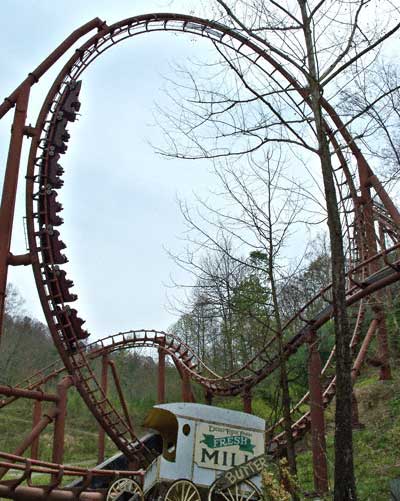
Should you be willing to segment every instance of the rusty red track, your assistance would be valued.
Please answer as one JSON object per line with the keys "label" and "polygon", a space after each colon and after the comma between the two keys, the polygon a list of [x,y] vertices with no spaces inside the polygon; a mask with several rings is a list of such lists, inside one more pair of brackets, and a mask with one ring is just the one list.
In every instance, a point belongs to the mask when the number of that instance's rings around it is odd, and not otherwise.
{"label": "rusty red track", "polygon": [[[308,104],[308,94],[290,73],[253,40],[219,23],[179,14],[161,13],[128,18],[109,27],[96,19],[80,30],[87,33],[89,27],[97,26],[100,31],[79,48],[65,65],[54,82],[41,109],[35,127],[29,132],[33,138],[28,162],[26,206],[30,255],[40,298],[53,339],[68,372],[73,375],[76,386],[92,413],[120,450],[129,458],[145,465],[153,456],[132,434],[130,426],[108,399],[96,378],[90,364],[94,358],[116,350],[144,346],[157,346],[173,358],[186,374],[204,387],[207,392],[218,395],[237,395],[249,390],[273,372],[278,366],[276,336],[272,336],[264,348],[245,364],[230,374],[218,375],[204,364],[193,351],[175,336],[158,331],[134,331],[114,335],[86,347],[82,342],[89,334],[82,329],[83,322],[70,304],[76,298],[69,290],[72,285],[62,268],[65,258],[61,252],[64,245],[56,228],[62,224],[59,213],[58,191],[62,186],[62,170],[57,164],[58,156],[64,153],[66,126],[78,110],[78,97],[83,73],[102,53],[125,39],[149,32],[181,32],[200,36],[233,50],[271,77],[271,68],[280,74]],[[323,101],[323,106],[338,134],[330,136],[339,164],[335,173],[349,261],[347,297],[347,305],[360,308],[354,329],[352,347],[358,342],[364,307],[363,299],[400,279],[399,240],[400,216],[347,130],[328,102]],[[303,306],[285,325],[285,356],[290,357],[321,327],[333,317],[331,286],[328,286]],[[42,64],[27,79],[0,107],[0,118],[14,104],[25,89],[39,79],[46,69]],[[371,242],[371,225],[367,218],[372,215],[383,235],[387,234],[394,244],[390,249],[385,249],[384,238],[380,240],[381,252],[377,252],[375,239]],[[356,163],[361,182],[360,187],[356,187],[355,170],[343,156],[338,137],[351,152]],[[32,390],[59,373],[63,369],[55,369],[21,386]],[[293,424],[293,434],[297,439],[309,425],[309,416],[306,412]],[[324,390],[324,405],[328,404],[335,392],[335,377],[329,377]],[[373,204],[371,196],[360,205],[359,189],[366,194],[372,185],[382,202]],[[296,413],[307,399],[307,394],[292,411]],[[355,376],[362,361],[358,356],[355,363]],[[333,351],[324,369],[325,374],[333,359]],[[277,434],[275,439],[282,443],[282,435]],[[274,432],[279,426],[279,422],[269,431]]]}

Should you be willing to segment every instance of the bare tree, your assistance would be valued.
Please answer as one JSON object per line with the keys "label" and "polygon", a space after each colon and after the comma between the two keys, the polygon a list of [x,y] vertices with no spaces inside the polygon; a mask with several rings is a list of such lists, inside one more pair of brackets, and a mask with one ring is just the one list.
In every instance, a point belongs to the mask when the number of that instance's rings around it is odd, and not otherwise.
{"label": "bare tree", "polygon": [[[279,361],[279,377],[282,395],[282,406],[289,464],[292,474],[296,474],[295,448],[292,436],[291,405],[286,357],[284,351],[283,306],[278,292],[291,280],[293,271],[289,262],[283,258],[282,253],[297,223],[305,204],[297,189],[297,185],[284,175],[284,164],[278,148],[273,152],[266,153],[261,163],[250,155],[246,160],[249,166],[233,169],[227,165],[216,171],[219,180],[221,207],[210,206],[206,202],[198,200],[203,211],[197,213],[197,219],[184,204],[182,208],[185,219],[192,230],[190,244],[198,247],[203,244],[209,254],[212,250],[224,258],[217,260],[223,263],[230,263],[229,269],[240,269],[233,280],[225,264],[222,276],[210,262],[215,262],[214,258],[195,260],[189,251],[190,260],[185,260],[184,264],[202,272],[202,282],[210,285],[210,291],[202,297],[215,297],[215,303],[221,305],[220,281],[224,282],[225,306],[221,312],[223,323],[227,328],[223,336],[229,343],[228,358],[238,356],[234,346],[246,346],[243,318],[252,321],[249,344],[255,344],[254,324],[258,323],[263,339],[262,347],[270,337],[275,336],[277,354]],[[231,286],[226,288],[227,276],[231,277]],[[247,254],[247,258],[241,257],[237,250]],[[229,320],[223,310],[229,311]],[[239,360],[246,361],[246,356]]]}
{"label": "bare tree", "polygon": [[[355,74],[361,78],[369,64],[374,61],[384,42],[399,30],[398,7],[393,1],[362,0],[329,2],[325,0],[303,0],[280,2],[273,0],[249,0],[235,1],[215,0],[215,14],[218,19],[256,42],[267,57],[268,62],[244,51],[237,52],[227,44],[214,43],[220,59],[205,66],[205,74],[198,65],[195,73],[181,69],[179,74],[185,78],[179,84],[173,103],[179,106],[179,114],[167,109],[166,136],[170,142],[167,154],[183,158],[226,158],[233,164],[241,156],[259,151],[271,144],[284,143],[293,160],[302,155],[311,165],[317,159],[320,167],[330,237],[336,342],[337,376],[337,393],[335,443],[335,500],[356,499],[356,491],[354,478],[351,424],[351,382],[350,337],[345,300],[345,259],[340,212],[341,206],[335,186],[334,170],[339,168],[346,148],[359,158],[360,153],[338,114],[333,117],[332,104],[339,104],[339,92],[351,87]],[[390,89],[382,91],[390,94],[397,84],[390,84]]]}

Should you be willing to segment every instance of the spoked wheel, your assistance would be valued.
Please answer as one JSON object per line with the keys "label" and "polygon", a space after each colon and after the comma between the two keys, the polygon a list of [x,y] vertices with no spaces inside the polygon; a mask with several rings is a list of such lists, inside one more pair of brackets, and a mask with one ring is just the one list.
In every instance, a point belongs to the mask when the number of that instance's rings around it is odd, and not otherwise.
{"label": "spoked wheel", "polygon": [[257,501],[261,500],[261,493],[257,486],[250,481],[247,480],[240,483],[224,489],[218,489],[218,484],[215,483],[211,486],[208,497],[208,501]]}
{"label": "spoked wheel", "polygon": [[199,491],[195,485],[191,481],[187,480],[177,480],[170,486],[166,493],[165,497],[165,501],[201,501],[201,496]]}
{"label": "spoked wheel", "polygon": [[119,497],[123,493],[129,493],[131,499],[135,501],[144,501],[144,497],[143,492],[141,488],[137,482],[129,478],[122,478],[115,481],[110,487],[107,493],[106,501],[113,501]]}

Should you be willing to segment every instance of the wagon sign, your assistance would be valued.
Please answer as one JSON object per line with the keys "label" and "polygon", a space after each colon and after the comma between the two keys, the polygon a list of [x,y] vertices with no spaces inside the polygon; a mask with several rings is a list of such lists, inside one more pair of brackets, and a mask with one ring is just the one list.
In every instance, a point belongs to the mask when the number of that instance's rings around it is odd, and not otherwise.
{"label": "wagon sign", "polygon": [[241,465],[236,467],[226,472],[215,482],[217,491],[222,489],[226,489],[232,487],[232,486],[259,474],[267,466],[267,462],[270,461],[270,455],[269,458],[266,454],[262,454]]}
{"label": "wagon sign", "polygon": [[262,432],[216,424],[206,423],[198,423],[197,425],[194,462],[200,467],[212,469],[225,470],[229,470],[237,465],[245,463],[264,452],[264,438]]}

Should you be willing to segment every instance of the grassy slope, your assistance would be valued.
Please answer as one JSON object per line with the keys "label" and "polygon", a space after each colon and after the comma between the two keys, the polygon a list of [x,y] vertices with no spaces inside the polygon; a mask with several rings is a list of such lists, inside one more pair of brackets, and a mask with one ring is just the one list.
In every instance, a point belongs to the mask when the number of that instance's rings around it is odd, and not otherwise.
{"label": "grassy slope", "polygon": [[[395,371],[393,381],[378,381],[377,371],[371,371],[362,377],[357,382],[356,392],[359,403],[360,420],[366,427],[354,432],[355,455],[357,486],[360,501],[387,501],[389,497],[388,485],[390,480],[400,477],[400,371]],[[97,428],[94,420],[76,392],[70,392],[69,397],[65,459],[65,463],[92,466],[96,463],[97,447]],[[0,413],[0,450],[13,451],[30,429],[31,425],[31,408],[28,402],[20,400]],[[309,435],[301,445],[302,452],[298,455],[299,479],[302,489],[309,492],[313,490],[311,454],[309,450],[310,440]],[[145,413],[155,402],[150,397],[130,402],[130,409],[136,423],[140,423]],[[327,411],[328,449],[328,458],[331,483],[333,478],[333,406]],[[52,426],[50,425],[41,438],[41,459],[51,460]],[[268,411],[262,399],[256,399],[253,406],[256,413],[265,418]],[[242,410],[240,398],[232,401],[217,402],[221,405]],[[115,446],[107,439],[107,456],[115,453]]]}
{"label": "grassy slope", "polygon": [[[389,481],[400,476],[400,373],[395,371],[393,381],[379,381],[377,371],[371,372],[361,377],[356,385],[356,394],[359,404],[359,410],[360,422],[366,427],[354,431],[354,445],[356,476],[359,501],[387,501],[389,497]],[[307,451],[298,455],[299,477],[302,488],[311,491],[313,487],[311,461],[311,453]],[[328,459],[331,483],[333,478],[333,436],[334,432],[333,417],[333,408],[327,412],[328,444]]]}

